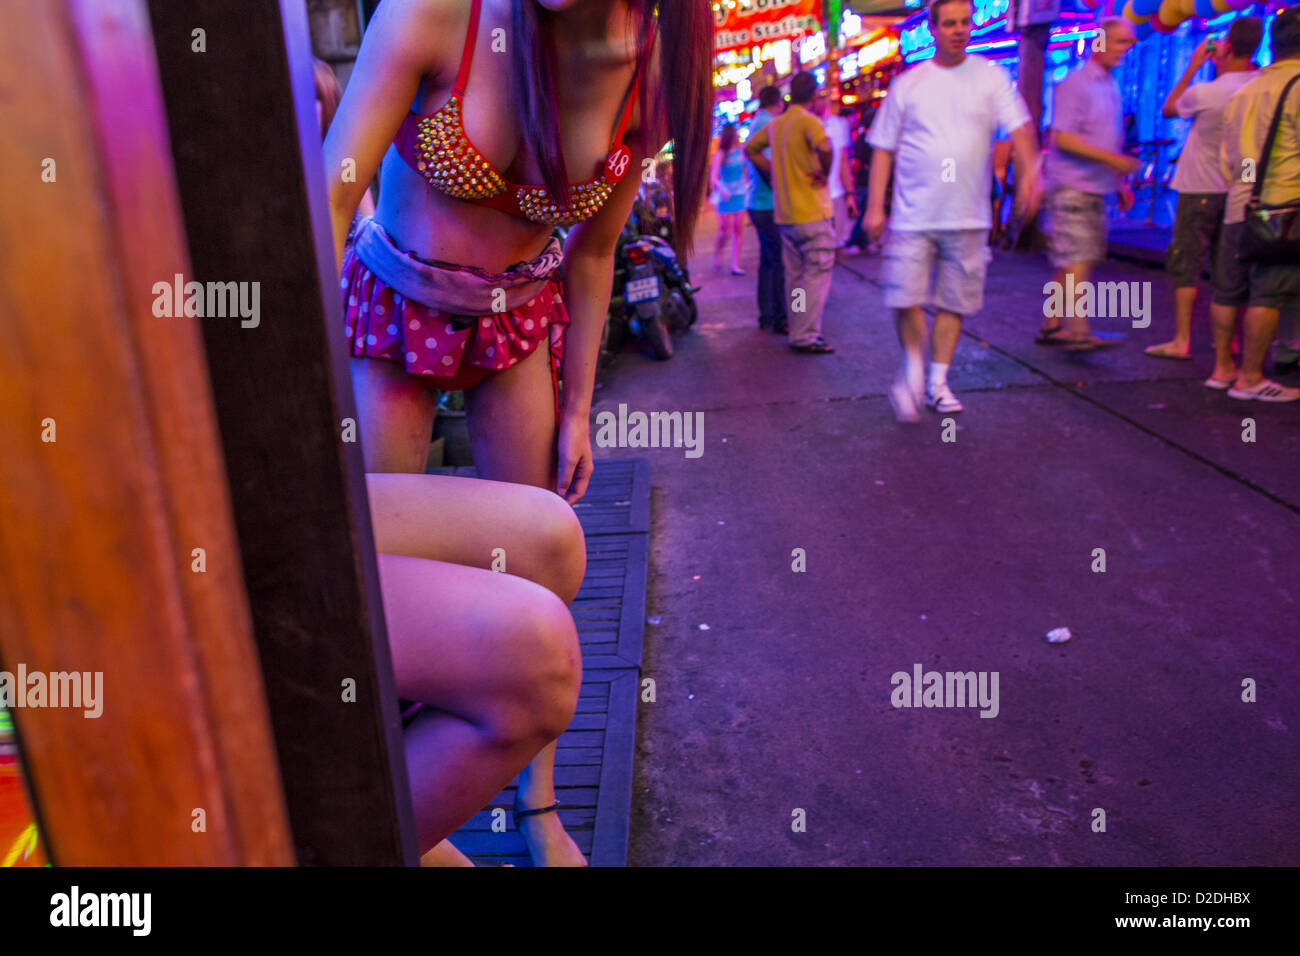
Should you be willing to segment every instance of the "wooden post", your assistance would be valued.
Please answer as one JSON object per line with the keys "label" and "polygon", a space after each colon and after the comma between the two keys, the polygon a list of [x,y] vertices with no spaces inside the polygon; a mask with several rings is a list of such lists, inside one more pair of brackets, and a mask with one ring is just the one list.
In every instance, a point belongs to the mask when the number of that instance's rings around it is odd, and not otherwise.
{"label": "wooden post", "polygon": [[255,325],[239,318],[207,318],[203,329],[243,563],[297,856],[305,864],[415,864],[418,857],[392,669],[384,624],[350,380],[314,98],[307,19],[303,0],[148,0],[187,236],[196,280],[259,283],[261,312]]}
{"label": "wooden post", "polygon": [[6,344],[0,356],[0,659],[8,671],[79,673],[91,689],[102,674],[98,701],[77,707],[14,708],[14,719],[46,846],[54,862],[70,866],[292,864],[292,849],[240,565],[197,321],[157,317],[152,284],[189,271],[148,24],[139,1],[47,0],[8,8],[0,40],[0,86],[6,97],[6,135],[0,138],[0,174],[9,187],[0,206],[0,271]]}

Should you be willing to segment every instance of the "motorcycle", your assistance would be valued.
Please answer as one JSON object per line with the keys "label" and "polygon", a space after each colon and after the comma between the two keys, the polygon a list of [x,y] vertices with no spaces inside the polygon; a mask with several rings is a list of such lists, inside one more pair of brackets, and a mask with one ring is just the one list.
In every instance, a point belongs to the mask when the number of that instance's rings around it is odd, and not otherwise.
{"label": "motorcycle", "polygon": [[691,285],[687,270],[679,261],[671,245],[660,236],[649,232],[649,228],[664,229],[662,212],[639,198],[616,245],[614,274],[609,313],[602,342],[602,351],[608,358],[617,353],[629,334],[646,342],[657,359],[666,360],[673,356],[672,334],[684,332],[699,318],[694,296],[699,290]]}

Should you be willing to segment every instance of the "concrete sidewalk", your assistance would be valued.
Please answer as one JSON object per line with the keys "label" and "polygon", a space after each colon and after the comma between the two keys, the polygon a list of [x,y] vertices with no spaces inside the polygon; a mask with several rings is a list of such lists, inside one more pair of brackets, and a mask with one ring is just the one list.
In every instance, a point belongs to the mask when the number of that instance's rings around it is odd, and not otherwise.
{"label": "concrete sidewalk", "polygon": [[[899,359],[891,318],[881,305],[877,258],[858,257],[837,270],[824,328],[836,355],[799,356],[755,323],[756,239],[748,232],[743,279],[708,271],[712,232],[705,229],[693,267],[702,292],[700,322],[665,364],[629,350],[603,379],[594,410],[704,411],[704,455],[688,460],[681,449],[651,449],[653,497],[648,615],[643,676],[655,680],[656,701],[640,703],[630,859],[633,864],[1300,864],[1300,693],[1295,642],[1300,565],[1295,553],[1300,522],[1300,407],[1237,402],[1198,384],[1210,367],[1203,303],[1192,363],[1152,360],[1140,348],[1171,336],[1168,289],[1157,270],[1111,263],[1098,278],[1153,282],[1154,321],[1122,348],[1081,358],[1033,344],[1050,270],[1041,256],[999,256],[991,268],[985,309],[969,321],[949,381],[965,404],[954,443],[941,442],[941,417],[928,412],[921,425],[897,425],[884,393]],[[999,713],[983,720],[975,709],[893,708],[891,674],[923,670],[999,672]],[[1073,642],[1053,646],[1043,636],[1061,625],[1073,629]],[[1256,443],[1240,440],[1246,416],[1256,419]],[[1256,682],[1257,703],[1241,701],[1245,678]],[[806,551],[806,573],[792,571],[794,548]],[[1106,573],[1092,572],[1095,548],[1105,549]],[[1105,832],[1093,832],[1094,809],[1105,810]]]}

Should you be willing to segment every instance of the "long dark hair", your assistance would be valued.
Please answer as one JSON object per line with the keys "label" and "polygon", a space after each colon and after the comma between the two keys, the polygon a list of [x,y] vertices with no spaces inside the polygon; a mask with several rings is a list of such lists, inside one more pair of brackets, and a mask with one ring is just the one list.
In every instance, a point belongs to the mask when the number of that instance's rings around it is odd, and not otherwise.
{"label": "long dark hair", "polygon": [[719,152],[725,154],[731,151],[736,146],[737,138],[737,126],[733,123],[727,123],[722,128],[720,132],[718,146]]}
{"label": "long dark hair", "polygon": [[[638,37],[637,69],[642,77],[647,75],[657,12],[657,48],[661,66],[659,90],[652,91],[644,79],[640,85],[641,128],[659,131],[673,142],[675,237],[680,250],[689,248],[706,185],[713,96],[711,77],[714,26],[709,0],[626,0]],[[554,82],[555,49],[547,22],[549,13],[534,0],[513,0],[512,26],[514,49],[520,53],[514,59],[513,84],[525,146],[537,157],[544,183],[559,204],[569,203],[569,179],[562,154]],[[630,170],[627,175],[640,175],[640,170]]]}

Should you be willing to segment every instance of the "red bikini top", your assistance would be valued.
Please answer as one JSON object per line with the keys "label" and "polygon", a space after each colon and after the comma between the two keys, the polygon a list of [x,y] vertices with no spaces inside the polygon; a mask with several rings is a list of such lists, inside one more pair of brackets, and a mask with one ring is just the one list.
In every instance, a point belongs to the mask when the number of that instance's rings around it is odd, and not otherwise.
{"label": "red bikini top", "polygon": [[436,189],[455,198],[496,208],[515,216],[552,226],[571,225],[589,218],[597,212],[626,173],[631,159],[631,152],[622,142],[639,89],[639,72],[633,80],[610,151],[599,174],[590,180],[571,186],[570,206],[561,208],[545,186],[527,186],[509,182],[469,141],[463,125],[463,101],[474,50],[482,0],[472,0],[468,31],[455,85],[447,102],[439,110],[422,117],[412,111],[407,113],[393,143],[404,160]]}

